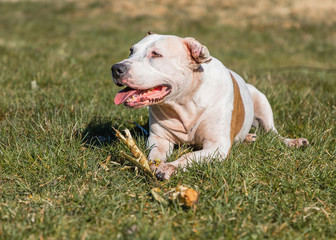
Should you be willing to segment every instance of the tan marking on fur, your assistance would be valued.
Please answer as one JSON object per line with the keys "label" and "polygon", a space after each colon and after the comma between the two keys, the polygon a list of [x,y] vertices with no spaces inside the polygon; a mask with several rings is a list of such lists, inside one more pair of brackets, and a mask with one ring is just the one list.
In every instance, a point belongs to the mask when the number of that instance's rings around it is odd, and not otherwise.
{"label": "tan marking on fur", "polygon": [[230,73],[233,85],[234,94],[233,107],[232,113],[230,135],[231,142],[232,144],[234,139],[240,131],[243,125],[245,118],[245,111],[243,101],[241,96],[239,87],[234,76]]}

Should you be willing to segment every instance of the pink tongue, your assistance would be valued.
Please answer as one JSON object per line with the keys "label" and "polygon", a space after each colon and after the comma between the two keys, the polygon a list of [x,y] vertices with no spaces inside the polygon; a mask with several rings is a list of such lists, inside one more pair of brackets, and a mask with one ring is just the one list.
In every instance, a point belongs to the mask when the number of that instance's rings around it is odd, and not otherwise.
{"label": "pink tongue", "polygon": [[126,87],[126,88],[118,92],[114,99],[114,103],[117,105],[124,103],[129,97],[138,91],[138,90],[133,89],[129,87]]}

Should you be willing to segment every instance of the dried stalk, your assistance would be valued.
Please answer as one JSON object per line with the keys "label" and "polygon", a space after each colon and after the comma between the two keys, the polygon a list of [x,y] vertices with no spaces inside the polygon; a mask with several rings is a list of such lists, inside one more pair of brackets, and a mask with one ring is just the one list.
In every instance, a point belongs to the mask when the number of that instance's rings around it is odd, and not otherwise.
{"label": "dried stalk", "polygon": [[125,153],[126,152],[121,151],[122,156],[127,160],[140,169],[141,169],[147,174],[156,180],[156,178],[149,166],[149,163],[146,157],[140,149],[139,149],[131,135],[130,131],[127,129],[124,130],[126,136],[122,135],[119,130],[113,128],[116,133],[116,137],[129,148],[135,158],[132,157]]}

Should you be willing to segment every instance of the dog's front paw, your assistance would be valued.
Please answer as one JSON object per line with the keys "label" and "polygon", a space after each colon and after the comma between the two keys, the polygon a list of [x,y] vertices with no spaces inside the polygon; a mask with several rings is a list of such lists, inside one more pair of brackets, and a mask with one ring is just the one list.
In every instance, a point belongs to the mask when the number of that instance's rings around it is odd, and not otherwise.
{"label": "dog's front paw", "polygon": [[157,165],[154,163],[150,163],[149,166],[150,166],[150,170],[153,172],[155,172],[156,168],[157,170]]}
{"label": "dog's front paw", "polygon": [[309,144],[308,140],[304,138],[292,139],[287,138],[286,140],[285,138],[285,144],[289,147],[296,147],[296,148],[300,147],[304,147],[309,145]]}
{"label": "dog's front paw", "polygon": [[159,165],[155,172],[155,176],[156,175],[158,179],[163,180],[169,180],[172,175],[176,172],[177,168],[174,166],[168,163],[164,164]]}
{"label": "dog's front paw", "polygon": [[159,166],[165,163],[163,162],[165,161],[163,161],[158,158],[154,159],[156,160],[150,160],[149,163],[150,168],[152,172],[155,172],[158,167]]}

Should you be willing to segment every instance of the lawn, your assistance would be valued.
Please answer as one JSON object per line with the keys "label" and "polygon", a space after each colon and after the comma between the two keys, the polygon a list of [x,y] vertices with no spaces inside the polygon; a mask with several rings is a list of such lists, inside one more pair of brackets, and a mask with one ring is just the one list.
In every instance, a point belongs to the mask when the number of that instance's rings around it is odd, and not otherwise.
{"label": "lawn", "polygon": [[[214,5],[202,6],[195,0],[195,6],[176,4],[172,1],[123,1],[120,5],[115,1],[1,1],[0,9],[0,239],[265,239],[336,239],[336,22],[331,8],[318,18],[294,12],[285,17],[262,10],[258,14],[250,15],[243,11],[240,16],[233,15],[241,9],[235,5],[230,6]],[[258,131],[258,140],[253,144],[235,144],[229,157],[223,162],[215,161],[189,167],[189,172],[180,172],[168,182],[162,182],[161,190],[165,191],[180,184],[194,188],[201,194],[197,208],[186,209],[175,202],[167,204],[157,202],[150,193],[154,184],[140,172],[121,169],[127,164],[122,162],[121,150],[128,151],[115,139],[112,127],[120,129],[130,128],[141,150],[146,151],[146,136],[134,122],[146,128],[148,117],[147,109],[132,110],[114,105],[113,100],[119,88],[114,85],[110,75],[110,66],[128,56],[129,48],[143,37],[148,30],[160,33],[194,37],[209,48],[210,53],[265,93],[272,105],[277,129],[283,136],[307,138],[311,144],[307,149],[289,149],[273,135]],[[176,148],[171,161],[187,146]],[[148,6],[149,11],[140,12]]]}

